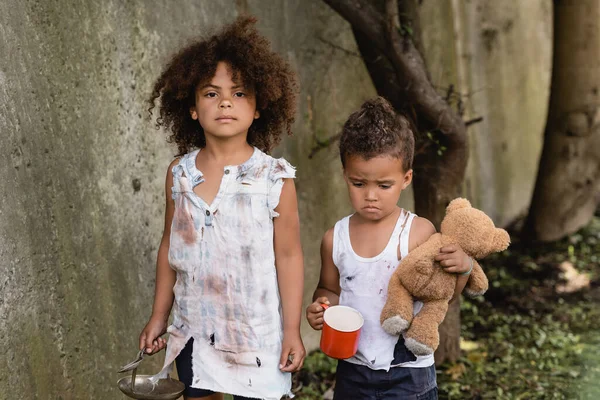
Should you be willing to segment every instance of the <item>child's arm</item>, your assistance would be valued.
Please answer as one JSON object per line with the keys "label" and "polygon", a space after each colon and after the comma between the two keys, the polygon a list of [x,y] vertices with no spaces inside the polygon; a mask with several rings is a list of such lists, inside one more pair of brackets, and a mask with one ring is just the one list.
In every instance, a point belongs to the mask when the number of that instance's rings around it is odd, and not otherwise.
{"label": "child's arm", "polygon": [[[285,179],[278,204],[275,210],[279,215],[274,221],[274,245],[276,266],[283,316],[283,327],[284,333],[280,363],[280,369],[285,372],[293,372],[298,370],[302,367],[306,352],[300,334],[300,325],[304,280],[303,255],[300,240],[298,207],[295,186],[292,179]],[[292,362],[288,361],[292,355]]]}
{"label": "child's arm", "polygon": [[441,263],[440,264],[446,272],[458,274],[457,281],[454,293],[449,303],[453,302],[459,297],[467,283],[469,278],[469,274],[471,270],[471,262],[474,262],[462,249],[459,245],[449,245],[441,248],[439,254],[434,258]]}
{"label": "child's arm", "polygon": [[[470,268],[470,257],[457,245],[451,245],[440,248],[440,253],[435,258],[445,270],[446,272],[460,274],[468,272]],[[436,233],[436,229],[430,221],[421,217],[415,217],[411,229],[409,240],[409,252],[429,239],[429,237]],[[459,275],[453,296],[449,303],[454,301],[462,292],[468,280],[468,275],[465,276]]]}
{"label": "child's arm", "polygon": [[321,246],[321,264],[320,279],[316,289],[313,295],[313,303],[307,307],[306,312],[307,319],[311,327],[316,330],[321,330],[323,326],[323,318],[324,310],[321,304],[326,304],[337,305],[339,302],[339,297],[341,290],[339,283],[339,271],[333,261],[333,227],[324,234]]}
{"label": "child's arm", "polygon": [[172,169],[180,160],[176,160],[171,163],[168,169],[165,186],[166,199],[165,218],[165,224],[162,239],[159,247],[157,259],[155,293],[152,314],[148,322],[140,335],[139,342],[139,349],[145,348],[145,352],[149,354],[153,354],[163,349],[166,345],[165,339],[159,337],[166,332],[167,324],[174,297],[173,290],[176,278],[176,273],[170,266],[168,260],[168,255],[170,243],[170,235],[171,227],[174,211],[174,202],[172,198],[172,192],[173,180]]}

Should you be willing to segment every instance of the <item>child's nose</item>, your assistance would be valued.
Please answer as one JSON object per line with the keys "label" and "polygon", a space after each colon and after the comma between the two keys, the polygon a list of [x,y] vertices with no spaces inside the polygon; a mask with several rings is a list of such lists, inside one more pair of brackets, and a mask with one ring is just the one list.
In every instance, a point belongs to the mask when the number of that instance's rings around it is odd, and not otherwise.
{"label": "child's nose", "polygon": [[367,191],[366,200],[369,201],[376,201],[377,199],[377,198],[376,194],[374,190],[369,190]]}
{"label": "child's nose", "polygon": [[228,99],[223,99],[220,104],[220,108],[224,109],[227,108],[231,108],[232,106],[232,104],[230,100]]}

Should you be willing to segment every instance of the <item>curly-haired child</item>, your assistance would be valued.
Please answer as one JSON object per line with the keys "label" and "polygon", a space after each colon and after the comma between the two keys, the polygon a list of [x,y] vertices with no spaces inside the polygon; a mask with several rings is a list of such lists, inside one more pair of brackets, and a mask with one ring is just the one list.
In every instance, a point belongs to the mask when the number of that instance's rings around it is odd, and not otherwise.
{"label": "curly-haired child", "polygon": [[[314,302],[306,308],[307,318],[312,328],[319,330],[323,327],[323,304],[339,304],[353,307],[361,312],[365,321],[361,331],[356,355],[346,360],[338,361],[334,400],[396,399],[412,399],[427,400],[438,399],[433,355],[416,357],[407,348],[402,337],[390,335],[380,326],[380,315],[388,295],[388,282],[400,260],[435,233],[435,228],[429,221],[397,206],[401,193],[412,182],[412,166],[414,150],[414,139],[410,124],[406,117],[399,115],[385,99],[380,97],[365,102],[359,110],[351,114],[343,127],[340,142],[340,154],[351,203],[355,213],[342,219],[326,232],[322,240],[320,280],[313,296]],[[436,258],[448,273],[470,274],[471,260],[457,245],[442,247]],[[458,277],[456,296],[461,292],[469,277]],[[415,313],[419,313],[422,303],[415,302]]]}
{"label": "curly-haired child", "polygon": [[[285,159],[277,159],[265,154],[280,141],[283,130],[289,132],[295,113],[296,79],[288,64],[270,49],[269,41],[256,31],[253,18],[240,18],[214,35],[187,46],[173,57],[156,83],[149,101],[151,111],[159,99],[157,125],[170,130],[169,141],[178,144],[179,156],[169,165],[166,178],[166,207],[164,231],[158,253],[155,296],[151,317],[139,337],[140,348],[151,354],[167,347],[164,372],[169,370],[175,360],[179,378],[186,384],[185,399],[221,399],[225,392],[237,398],[278,399],[291,392],[291,373],[301,368],[305,354],[300,332],[303,285],[303,259],[299,236],[299,222],[293,168]],[[172,309],[173,323],[166,327]],[[160,336],[169,332],[168,343]]]}

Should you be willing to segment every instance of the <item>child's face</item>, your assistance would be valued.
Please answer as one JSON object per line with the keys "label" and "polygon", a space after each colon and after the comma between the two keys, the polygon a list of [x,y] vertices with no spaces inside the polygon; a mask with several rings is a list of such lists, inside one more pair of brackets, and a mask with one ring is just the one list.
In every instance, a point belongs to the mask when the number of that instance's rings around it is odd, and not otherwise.
{"label": "child's face", "polygon": [[225,139],[241,135],[246,136],[249,128],[254,120],[259,117],[259,113],[256,109],[256,98],[252,88],[244,87],[241,82],[234,82],[229,65],[223,62],[219,62],[214,76],[210,82],[201,83],[196,90],[195,100],[196,104],[189,109],[192,118],[199,121],[207,138],[211,137],[221,139]]}
{"label": "child's face", "polygon": [[376,221],[381,219],[394,212],[401,193],[412,181],[412,169],[404,173],[401,159],[386,155],[376,157],[366,160],[358,155],[348,155],[345,160],[344,176],[346,181],[352,206],[360,216],[366,219]]}

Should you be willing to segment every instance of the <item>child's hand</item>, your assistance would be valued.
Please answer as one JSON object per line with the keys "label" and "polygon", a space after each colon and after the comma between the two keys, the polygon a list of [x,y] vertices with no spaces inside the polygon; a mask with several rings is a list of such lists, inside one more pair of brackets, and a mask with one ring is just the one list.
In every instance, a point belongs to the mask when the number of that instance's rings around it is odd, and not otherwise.
{"label": "child's hand", "polygon": [[160,351],[166,347],[166,341],[159,336],[163,335],[166,331],[166,322],[164,319],[151,317],[151,318],[140,335],[139,342],[139,349],[145,349],[145,353],[151,355]]}
{"label": "child's hand", "polygon": [[434,259],[439,262],[446,272],[457,274],[461,274],[469,272],[472,264],[472,260],[462,249],[459,245],[454,244],[445,246],[440,249],[440,253]]}
{"label": "child's hand", "polygon": [[301,338],[299,332],[295,333],[288,333],[284,332],[280,362],[280,370],[284,372],[295,372],[301,369],[306,355],[306,352]]}
{"label": "child's hand", "polygon": [[324,309],[321,304],[325,304],[329,305],[330,303],[327,297],[318,297],[317,300],[307,307],[306,312],[306,316],[310,326],[316,330],[322,330],[323,326],[323,319]]}

